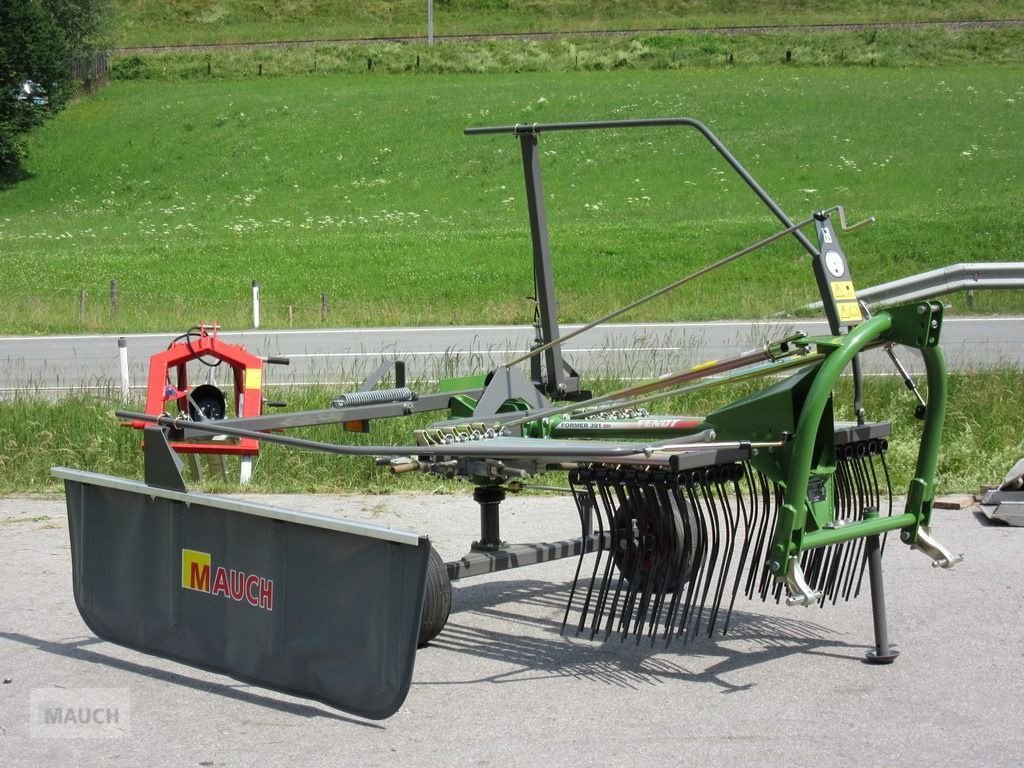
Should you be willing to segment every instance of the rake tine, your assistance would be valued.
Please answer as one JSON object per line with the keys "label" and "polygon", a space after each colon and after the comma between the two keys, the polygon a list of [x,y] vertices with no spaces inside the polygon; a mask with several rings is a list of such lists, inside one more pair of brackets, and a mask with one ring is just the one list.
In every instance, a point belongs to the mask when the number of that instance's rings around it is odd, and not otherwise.
{"label": "rake tine", "polygon": [[686,492],[688,499],[692,505],[698,521],[698,544],[701,554],[696,571],[688,586],[687,595],[679,630],[679,634],[684,634],[687,642],[696,632],[690,628],[691,618],[694,608],[706,571],[710,566],[709,550],[711,537],[706,509],[704,508],[699,491],[698,470],[693,470],[686,475]]}
{"label": "rake tine", "polygon": [[[625,503],[625,497],[622,488],[618,485],[614,485],[614,492],[617,505],[613,505],[608,486],[602,489],[606,502],[611,526],[615,534],[612,541],[616,544],[613,550],[613,554],[606,563],[605,577],[602,583],[601,601],[600,606],[602,611],[595,613],[593,626],[595,631],[601,623],[612,582],[611,572],[614,561],[614,553],[622,548],[618,546],[622,541],[622,535],[619,528],[615,525],[614,510],[621,508]],[[613,620],[624,578],[623,572],[620,568],[619,576],[616,580],[615,590],[611,607],[608,611],[608,619],[605,631],[605,641],[609,638],[612,631]],[[631,544],[631,530],[624,541],[628,553]],[[619,473],[615,472],[613,476],[610,472],[608,477],[617,483],[619,479]]]}
{"label": "rake tine", "polygon": [[[587,614],[590,606],[597,574],[602,558],[602,551],[604,547],[605,535],[604,515],[599,507],[592,480],[588,479],[585,489],[585,501],[577,501],[580,514],[584,537],[589,535],[590,531],[585,530],[585,523],[588,517],[584,504],[588,506],[591,512],[589,516],[591,520],[596,520],[598,528],[598,540],[599,544],[596,550],[594,566],[587,592],[581,610],[579,622],[576,631],[577,636],[583,631]],[[563,633],[567,622],[570,608],[573,602],[585,552],[581,552],[565,616],[563,620]]]}
{"label": "rake tine", "polygon": [[667,595],[679,578],[679,574],[685,572],[685,542],[683,532],[683,512],[673,502],[673,498],[669,493],[666,473],[659,473],[652,490],[657,499],[659,508],[662,512],[661,519],[663,540],[666,544],[666,556],[659,574],[657,589],[654,594],[648,626],[648,634],[653,648],[657,632],[657,627],[664,613]]}
{"label": "rake tine", "polygon": [[774,517],[771,490],[767,479],[762,473],[754,471],[748,467],[748,481],[752,486],[756,483],[757,489],[752,498],[754,502],[753,514],[759,518],[753,558],[749,568],[745,594],[751,600],[757,593],[763,600],[766,596],[763,586],[768,571],[765,565],[767,558],[769,522]]}
{"label": "rake tine", "polygon": [[[892,515],[892,500],[891,487],[886,466],[884,453],[885,449],[884,441],[872,441],[868,446],[868,455],[863,468],[865,481],[871,492],[871,506],[876,509],[881,509],[881,490],[876,469],[876,461],[880,460],[885,471],[886,488],[889,502],[888,514]],[[866,545],[862,543],[864,551],[859,570],[856,576],[856,584],[854,589],[852,577],[850,588],[853,592],[854,598],[860,595],[864,573],[867,566],[867,556]],[[880,547],[880,556],[884,551],[886,535],[882,535]]]}
{"label": "rake tine", "polygon": [[637,523],[637,557],[632,569],[634,577],[630,579],[630,592],[628,596],[628,610],[625,605],[620,626],[623,642],[628,636],[631,622],[639,644],[641,636],[640,627],[642,626],[654,581],[654,570],[657,566],[658,548],[658,522],[652,510],[648,478],[644,477],[642,486],[634,476],[631,486]]}
{"label": "rake tine", "polygon": [[[780,602],[783,591],[783,585],[781,581],[777,582],[773,580],[772,576],[767,567],[765,567],[762,577],[763,584],[762,591],[763,596],[772,595],[776,602]],[[778,512],[783,502],[783,489],[777,484],[773,484],[774,494],[773,511],[774,509],[772,530],[777,523]],[[767,543],[770,545],[770,538]]]}
{"label": "rake tine", "polygon": [[[868,487],[865,483],[864,468],[864,459],[862,455],[858,455],[852,460],[851,475],[851,483],[857,495],[856,510],[856,519],[863,519],[864,510],[872,504],[871,494]],[[845,576],[845,584],[843,592],[844,599],[849,599],[850,593],[857,575],[858,570],[862,571],[865,564],[862,539],[850,542],[851,551],[849,568]]]}
{"label": "rake tine", "polygon": [[731,617],[746,567],[747,560],[750,555],[752,540],[751,536],[753,519],[752,515],[754,495],[748,484],[746,499],[744,497],[741,481],[749,477],[748,469],[744,464],[736,465],[737,472],[732,482],[739,512],[737,523],[742,519],[743,529],[743,542],[736,567],[733,587],[723,629],[723,635],[727,634],[731,621]]}
{"label": "rake tine", "polygon": [[680,559],[683,554],[683,543],[678,535],[681,528],[681,520],[677,520],[677,513],[667,492],[667,483],[663,473],[659,473],[651,490],[657,500],[658,508],[663,511],[660,519],[662,523],[662,534],[667,545],[668,556],[659,574],[657,589],[654,593],[647,633],[653,648],[658,624],[664,608],[666,595],[671,585],[675,580],[680,569]]}
{"label": "rake tine", "polygon": [[638,642],[641,634],[639,630],[646,612],[646,605],[650,594],[652,578],[652,568],[656,566],[657,554],[657,522],[650,507],[649,486],[645,476],[643,485],[637,484],[633,486],[634,497],[639,499],[636,515],[637,523],[637,531],[638,557],[633,569],[637,577],[630,580],[630,594],[629,611],[623,614],[622,641],[628,637],[631,623]]}
{"label": "rake tine", "polygon": [[648,504],[648,511],[654,533],[651,543],[651,557],[645,575],[645,589],[634,627],[638,645],[643,633],[643,627],[647,623],[647,634],[653,638],[653,628],[656,624],[660,613],[660,607],[666,587],[666,579],[675,566],[676,557],[678,553],[675,532],[676,528],[673,509],[670,504],[666,504],[664,496],[661,492],[662,474],[659,470],[650,474],[647,478],[648,483],[645,487]]}
{"label": "rake tine", "polygon": [[[835,519],[840,522],[846,522],[858,518],[858,494],[854,477],[853,463],[857,460],[850,445],[845,445],[837,449],[837,462],[834,477],[834,486],[836,494],[836,506]],[[843,586],[852,556],[852,542],[844,542],[828,548],[831,552],[831,564],[827,580],[827,586],[823,588],[824,598],[821,602],[822,608],[827,598],[835,605],[843,591]]]}
{"label": "rake tine", "polygon": [[[834,476],[834,486],[836,493],[837,519],[845,521],[851,519],[853,507],[851,488],[849,458],[845,456],[837,462],[836,472]],[[828,596],[835,605],[842,591],[842,584],[851,556],[851,547],[848,541],[834,548],[828,579]]]}
{"label": "rake tine", "polygon": [[641,630],[654,593],[657,573],[660,566],[661,545],[660,518],[657,502],[652,493],[649,471],[638,478],[643,481],[634,484],[634,492],[640,500],[637,516],[638,561],[635,565],[636,580],[631,582],[632,600],[629,613],[625,623],[623,639],[628,636],[631,622],[638,645],[643,634]]}
{"label": "rake tine", "polygon": [[[690,542],[694,541],[695,534],[688,508],[680,490],[678,476],[672,476],[665,494],[674,502],[676,509],[680,510],[680,518],[682,539],[680,552],[682,560],[675,575],[673,594],[670,602],[664,625],[664,637],[667,647],[671,639],[671,631],[674,624],[683,591],[687,589],[686,580],[689,571],[693,564],[689,555],[690,547]],[[688,514],[682,514],[684,509]]]}
{"label": "rake tine", "polygon": [[[863,458],[855,456],[850,462],[851,486],[854,490],[856,497],[856,519],[863,519],[864,510],[871,503],[870,496],[864,483],[863,466]],[[849,599],[850,593],[856,579],[858,571],[862,570],[864,562],[862,552],[858,542],[850,542],[851,549],[850,566],[845,575],[843,593],[844,599]]]}
{"label": "rake tine", "polygon": [[628,633],[629,616],[631,613],[638,583],[639,565],[642,561],[642,537],[640,533],[640,506],[637,502],[634,489],[627,483],[635,470],[628,470],[621,486],[616,487],[624,501],[619,507],[618,513],[626,512],[625,521],[619,524],[625,528],[626,552],[619,566],[619,584],[627,588],[622,602],[621,613],[618,609],[618,591],[609,618],[616,615],[618,619],[616,630],[620,633],[620,640],[625,640],[624,624]]}
{"label": "rake tine", "polygon": [[711,474],[714,470],[708,469],[703,471],[703,476],[699,487],[702,496],[710,511],[711,545],[707,560],[708,566],[705,570],[700,596],[700,600],[695,617],[694,635],[699,634],[701,621],[707,603],[707,599],[714,577],[715,569],[718,563],[718,555],[720,546],[719,521],[713,497],[709,491],[708,484],[712,479]]}
{"label": "rake tine", "polygon": [[[591,489],[597,484],[598,493],[594,496],[600,499],[599,511],[602,528],[607,527],[609,543],[609,554],[604,561],[604,574],[598,583],[598,574],[600,570],[600,557],[595,562],[585,608],[590,606],[590,601],[596,585],[597,591],[591,614],[591,622],[590,640],[594,639],[600,618],[603,614],[604,607],[607,596],[608,579],[617,541],[617,535],[610,512],[610,502],[607,492],[607,485],[599,481],[607,477],[607,470],[598,470],[596,474],[591,476]],[[579,632],[585,627],[587,615],[585,609],[580,618]]]}
{"label": "rake tine", "polygon": [[576,488],[579,477],[577,471],[569,474],[569,482],[581,521],[581,538],[583,543],[580,556],[577,560],[576,568],[561,626],[561,633],[564,634],[572,606],[575,599],[576,589],[581,571],[587,538],[591,534],[587,529],[586,523],[588,516],[585,510],[588,502],[581,499],[581,492]]}
{"label": "rake tine", "polygon": [[746,575],[743,585],[743,593],[748,599],[753,598],[758,571],[758,564],[762,559],[762,552],[764,548],[764,538],[766,533],[768,513],[765,488],[761,478],[753,472],[748,464],[744,463],[744,481],[748,490],[748,521],[747,525],[749,550],[748,557],[749,564],[746,569]]}
{"label": "rake tine", "polygon": [[657,570],[653,579],[650,599],[647,607],[649,619],[645,616],[647,623],[647,634],[653,644],[656,626],[660,618],[666,592],[671,577],[678,566],[678,559],[681,552],[677,534],[678,528],[676,512],[664,491],[665,485],[664,473],[660,471],[652,475],[649,493],[653,507],[656,511],[656,523],[659,537],[656,542],[657,560]]}
{"label": "rake tine", "polygon": [[722,468],[721,473],[715,483],[714,490],[717,496],[725,517],[723,528],[725,536],[725,548],[722,559],[712,605],[711,615],[709,619],[709,637],[711,636],[716,625],[728,577],[733,565],[732,559],[735,546],[737,527],[737,521],[728,492],[725,489],[725,483],[729,481],[730,468]]}
{"label": "rake tine", "polygon": [[[637,547],[631,524],[627,524],[623,541],[625,545],[625,552],[622,563],[619,567],[619,573],[606,624],[605,637],[606,642],[616,629],[614,625],[624,587],[626,586],[624,604],[628,599],[634,582],[630,578],[633,574],[627,572],[627,563],[633,563],[629,570],[634,570],[638,557]],[[616,472],[614,479],[616,483],[614,489],[618,504],[614,509],[630,511],[630,498],[626,491],[625,480],[631,470],[625,472]],[[622,614],[619,615],[618,631],[622,630]],[[623,530],[620,526],[617,530]]]}
{"label": "rake tine", "polygon": [[[865,510],[870,506],[876,506],[877,500],[872,495],[870,485],[870,479],[866,471],[865,465],[867,452],[865,445],[859,444],[863,451],[858,451],[854,476],[856,485],[860,494],[860,505],[858,517],[862,518]],[[845,595],[849,596],[856,579],[859,585],[858,570],[861,579],[866,563],[866,551],[863,538],[856,541],[854,548],[855,553],[848,576]],[[856,566],[858,562],[860,566],[859,570]]]}
{"label": "rake tine", "polygon": [[586,600],[582,611],[578,628],[578,633],[584,630],[585,624],[585,618],[590,605],[598,573],[603,559],[606,569],[612,558],[609,550],[605,556],[604,545],[606,537],[608,541],[607,545],[610,549],[612,536],[610,527],[607,523],[604,507],[599,506],[598,498],[594,491],[594,486],[592,482],[588,486],[588,490],[598,524],[598,532],[601,538],[602,546],[598,548],[592,572]]}
{"label": "rake tine", "polygon": [[698,531],[697,540],[698,554],[696,570],[687,585],[686,597],[683,603],[683,610],[677,632],[678,635],[684,636],[684,642],[689,640],[690,635],[688,627],[694,598],[697,594],[699,586],[708,562],[708,531],[706,517],[700,505],[699,498],[695,492],[694,487],[696,471],[687,474],[685,490],[687,497],[694,511]]}
{"label": "rake tine", "polygon": [[[858,496],[857,506],[854,516],[857,520],[863,519],[865,510],[869,507],[876,507],[878,502],[877,495],[872,488],[866,469],[869,464],[869,460],[865,458],[867,451],[861,451],[853,461],[851,472],[851,484],[857,490]],[[857,584],[855,594],[859,591],[859,584],[867,563],[864,540],[850,541],[852,552],[843,595],[848,600]]]}
{"label": "rake tine", "polygon": [[[879,440],[879,457],[884,476],[884,484],[886,489],[888,504],[887,515],[891,517],[893,513],[893,500],[892,485],[886,457],[888,446],[887,440]],[[881,554],[884,554],[888,533],[882,535],[881,546]]]}

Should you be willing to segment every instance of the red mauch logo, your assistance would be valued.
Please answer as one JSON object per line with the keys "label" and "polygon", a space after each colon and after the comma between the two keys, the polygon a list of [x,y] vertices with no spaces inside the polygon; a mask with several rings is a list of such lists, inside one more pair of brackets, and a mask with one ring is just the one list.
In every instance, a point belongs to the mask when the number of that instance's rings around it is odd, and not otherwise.
{"label": "red mauch logo", "polygon": [[267,578],[220,566],[213,568],[211,554],[188,549],[182,549],[182,588],[204,592],[215,596],[219,596],[239,602],[246,602],[253,606],[273,611],[273,581]]}

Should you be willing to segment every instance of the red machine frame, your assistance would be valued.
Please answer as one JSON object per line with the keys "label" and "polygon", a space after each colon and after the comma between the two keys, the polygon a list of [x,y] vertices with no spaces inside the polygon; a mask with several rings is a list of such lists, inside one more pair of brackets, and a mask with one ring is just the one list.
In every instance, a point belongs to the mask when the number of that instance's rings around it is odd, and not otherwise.
{"label": "red machine frame", "polygon": [[[233,372],[234,396],[234,416],[239,417],[260,416],[263,411],[262,385],[264,360],[250,353],[242,346],[221,341],[217,336],[217,325],[198,325],[198,336],[193,330],[171,344],[168,349],[152,356],[150,362],[145,413],[152,415],[166,414],[170,400],[176,401],[179,413],[189,416],[188,394],[192,388],[189,383],[187,363],[207,356],[229,364]],[[253,438],[244,437],[236,440],[190,442],[186,440],[172,440],[171,444],[177,453],[255,456],[259,451],[259,441]],[[133,421],[130,426],[141,429],[149,425],[145,422]]]}

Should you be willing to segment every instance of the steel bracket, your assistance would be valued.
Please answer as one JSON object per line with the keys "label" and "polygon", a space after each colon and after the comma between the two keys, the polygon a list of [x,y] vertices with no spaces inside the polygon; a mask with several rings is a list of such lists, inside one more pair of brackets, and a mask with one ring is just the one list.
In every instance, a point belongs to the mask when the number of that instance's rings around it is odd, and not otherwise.
{"label": "steel bracket", "polygon": [[953,555],[951,551],[932,537],[930,527],[922,525],[917,528],[917,539],[912,548],[919,550],[932,560],[932,566],[947,569],[952,568],[963,560],[963,554]]}
{"label": "steel bracket", "polygon": [[823,594],[819,591],[813,590],[807,582],[797,558],[794,556],[789,559],[789,566],[784,577],[784,582],[790,594],[786,599],[786,604],[792,606],[798,605],[809,606],[818,602]]}

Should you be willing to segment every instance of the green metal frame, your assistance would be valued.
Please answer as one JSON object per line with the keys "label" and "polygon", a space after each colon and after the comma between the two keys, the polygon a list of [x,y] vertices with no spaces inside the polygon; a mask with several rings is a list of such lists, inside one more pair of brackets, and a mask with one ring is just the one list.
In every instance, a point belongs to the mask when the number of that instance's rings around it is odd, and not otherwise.
{"label": "green metal frame", "polygon": [[[807,550],[900,529],[901,539],[908,544],[917,544],[919,527],[930,525],[936,482],[935,478],[942,430],[945,417],[947,392],[945,360],[938,340],[942,317],[942,304],[928,302],[894,308],[880,313],[852,330],[846,336],[808,340],[822,347],[833,347],[815,372],[798,417],[795,432],[792,437],[784,488],[784,498],[777,522],[768,564],[771,571],[779,577],[786,576],[793,558]],[[925,363],[928,392],[928,401],[914,477],[910,484],[904,514],[885,517],[875,517],[833,528],[821,515],[817,503],[808,498],[809,482],[821,474],[814,462],[820,443],[822,419],[831,419],[831,394],[844,370],[858,354],[871,346],[888,340],[920,349]]]}

